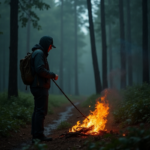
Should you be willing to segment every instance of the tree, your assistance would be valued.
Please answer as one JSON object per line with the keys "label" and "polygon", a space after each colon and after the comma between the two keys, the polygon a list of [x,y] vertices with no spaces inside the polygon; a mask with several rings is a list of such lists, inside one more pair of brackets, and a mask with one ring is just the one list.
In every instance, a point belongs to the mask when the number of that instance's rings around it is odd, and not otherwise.
{"label": "tree", "polygon": [[123,5],[123,0],[119,0],[119,10],[120,18],[119,16],[120,24],[120,47],[121,63],[121,88],[125,88],[126,86],[126,60],[125,45],[125,41],[124,26],[124,20]]}
{"label": "tree", "polygon": [[[27,46],[26,44],[27,50],[26,48],[27,52],[26,50],[27,54],[30,50],[30,26],[31,24],[30,15],[26,16],[28,17],[27,28]],[[29,92],[29,88],[25,91],[28,92]],[[30,1],[32,0],[28,0],[29,5],[30,3]]]}
{"label": "tree", "polygon": [[78,82],[78,57],[77,53],[78,55],[77,51],[78,53],[77,44],[77,0],[75,0],[74,3],[74,20],[75,24],[74,22],[75,26],[75,32],[74,30],[75,34],[75,95],[79,95]]}
{"label": "tree", "polygon": [[142,3],[142,9],[143,25],[143,37],[142,35],[143,47],[142,53],[143,61],[143,82],[145,82],[149,83],[149,61],[148,57],[149,59],[148,54],[148,11],[147,6],[148,8],[148,2],[147,0],[143,0]]}
{"label": "tree", "polygon": [[131,47],[131,21],[130,6],[130,0],[128,0],[126,1],[127,5],[126,8],[127,6],[127,42],[126,46],[127,44],[128,59],[128,83],[131,87],[133,81],[132,76],[132,69],[133,71],[132,66],[132,62]]}
{"label": "tree", "polygon": [[[113,64],[112,57],[112,26],[110,21],[108,24],[108,32],[109,46],[109,70],[110,72],[111,73]],[[109,79],[110,77],[110,86],[112,89],[113,85],[113,79],[112,75],[110,74]],[[109,7],[111,4],[111,0],[109,0]]]}
{"label": "tree", "polygon": [[[30,16],[30,15],[26,17],[28,17],[27,30],[27,54],[29,52],[30,44],[30,25],[31,23]],[[28,3],[30,4],[30,0],[29,1]]]}
{"label": "tree", "polygon": [[[2,34],[4,33],[0,31],[0,34]],[[1,1],[0,4],[1,6]],[[1,14],[0,17],[1,19]]]}
{"label": "tree", "polygon": [[102,35],[101,33],[102,37],[101,35],[102,39],[102,74],[103,88],[104,89],[108,87],[107,76],[107,53],[106,40],[106,36],[105,21],[105,11],[104,0],[101,0],[100,8],[101,12],[101,29]]}
{"label": "tree", "polygon": [[[5,90],[5,78],[6,74],[5,73],[6,67],[5,63],[6,55],[5,56],[6,52],[5,53],[6,49],[6,45],[5,48],[3,51],[3,90]],[[5,43],[5,42],[4,41],[4,43]]]}
{"label": "tree", "polygon": [[92,57],[94,70],[95,81],[96,89],[96,93],[100,93],[102,90],[102,88],[100,79],[100,75],[98,66],[97,57],[96,51],[95,40],[94,30],[93,23],[92,13],[91,6],[91,0],[87,0],[88,11],[89,21],[90,36],[91,44]]}
{"label": "tree", "polygon": [[[60,38],[61,36],[61,41],[59,42],[61,42],[60,46],[61,50],[60,55],[60,86],[63,90],[63,55],[64,51],[63,46],[63,27],[64,29],[63,24],[63,6],[64,8],[63,4],[63,0],[61,0],[61,13],[60,11],[61,15],[60,13],[61,19],[61,23],[60,27],[61,29],[61,33]],[[61,95],[61,90],[60,93]]]}
{"label": "tree", "polygon": [[10,51],[9,66],[9,81],[8,90],[8,94],[9,98],[11,96],[18,96],[18,88],[17,79],[18,81],[17,76],[17,68],[18,54],[17,56],[18,52],[18,0],[12,1],[14,0],[11,0],[10,3],[10,48],[9,46]]}

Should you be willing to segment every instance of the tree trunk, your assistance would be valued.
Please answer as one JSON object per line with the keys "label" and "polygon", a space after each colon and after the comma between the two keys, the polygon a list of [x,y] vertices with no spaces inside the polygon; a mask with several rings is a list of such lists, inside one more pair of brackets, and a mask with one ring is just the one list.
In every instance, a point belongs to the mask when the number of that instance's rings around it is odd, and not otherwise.
{"label": "tree trunk", "polygon": [[105,11],[104,0],[101,0],[100,8],[101,12],[101,25],[102,39],[102,77],[103,85],[103,89],[108,88],[107,75],[107,53],[106,40],[106,36],[105,21]]}
{"label": "tree trunk", "polygon": [[[4,48],[3,53],[3,92],[5,89],[5,77],[6,75],[5,70],[6,66],[5,61],[6,57],[5,59],[5,55],[6,51],[5,53],[6,49],[7,48]],[[5,42],[4,41],[4,43],[5,43]],[[5,45],[5,47],[6,47],[6,46]]]}
{"label": "tree trunk", "polygon": [[133,82],[132,73],[133,68],[132,67],[132,62],[131,47],[131,23],[130,18],[131,20],[130,15],[131,17],[130,10],[130,0],[127,0],[127,42],[126,46],[127,44],[128,59],[128,84],[131,86]]}
{"label": "tree trunk", "polygon": [[97,94],[101,92],[102,90],[101,82],[100,79],[100,75],[98,65],[96,50],[95,41],[94,29],[93,22],[92,14],[91,5],[91,0],[87,0],[88,11],[89,21],[90,36],[91,42],[91,44],[92,58],[93,62],[94,74],[95,78],[96,92]]}
{"label": "tree trunk", "polygon": [[[60,59],[60,86],[63,90],[63,0],[61,0],[61,4],[62,2],[61,7],[61,41],[60,48],[61,46]],[[59,92],[61,94],[62,94],[60,90]]]}
{"label": "tree trunk", "polygon": [[77,51],[78,53],[77,44],[77,0],[75,0],[74,5],[75,3],[75,8],[74,6],[75,12],[75,19],[74,17],[75,21],[75,95],[79,95],[78,84],[78,58]]}
{"label": "tree trunk", "polygon": [[[4,91],[2,90],[3,88],[3,75],[4,74],[0,73],[0,92]],[[3,60],[3,56],[1,52],[0,55],[0,60]],[[3,68],[2,64],[1,62],[0,69],[1,71]]]}
{"label": "tree trunk", "polygon": [[109,76],[110,84],[110,88],[114,87],[113,86],[113,76],[111,75],[113,63],[112,58],[112,45],[111,40],[112,42],[111,36],[112,38],[111,34],[112,30],[111,27],[111,23],[109,23],[108,26],[108,30],[109,34],[108,32],[109,40],[109,72],[110,70]]}
{"label": "tree trunk", "polygon": [[125,41],[124,26],[124,20],[123,5],[123,0],[119,0],[119,8],[120,20],[119,18],[120,22],[120,48],[121,62],[121,88],[125,88],[126,86],[126,59],[125,46],[124,41]]}
{"label": "tree trunk", "polygon": [[147,9],[148,5],[147,7],[148,3],[147,0],[143,0],[142,3],[142,8],[143,24],[143,49],[142,53],[143,57],[143,82],[145,82],[149,83],[149,64],[148,57],[149,59],[148,54],[148,7]]}
{"label": "tree trunk", "polygon": [[[27,51],[26,49],[27,53],[30,52],[30,25],[31,23],[30,16],[27,16],[28,18],[27,31]],[[26,92],[30,92],[29,88],[27,88]],[[30,4],[30,0],[29,1],[28,3]]]}
{"label": "tree trunk", "polygon": [[68,81],[67,79],[68,83],[68,94],[72,95],[71,94],[71,70],[70,63],[68,63],[68,71],[69,69],[68,74]]}
{"label": "tree trunk", "polygon": [[[109,48],[109,70],[110,74],[109,72],[110,87],[111,89],[113,86],[113,76],[111,75],[112,69],[113,67],[111,66],[113,66],[112,55],[112,44],[111,40],[112,42],[112,37],[111,32],[112,34],[112,30],[111,21],[108,25],[108,34]],[[111,5],[111,0],[109,0],[109,5]]]}
{"label": "tree trunk", "polygon": [[16,96],[17,98],[18,94],[18,87],[17,80],[18,82],[17,76],[18,60],[18,0],[11,0],[10,3],[10,45],[9,50],[10,48],[9,59],[9,75],[8,92],[8,98],[12,97],[10,96]]}

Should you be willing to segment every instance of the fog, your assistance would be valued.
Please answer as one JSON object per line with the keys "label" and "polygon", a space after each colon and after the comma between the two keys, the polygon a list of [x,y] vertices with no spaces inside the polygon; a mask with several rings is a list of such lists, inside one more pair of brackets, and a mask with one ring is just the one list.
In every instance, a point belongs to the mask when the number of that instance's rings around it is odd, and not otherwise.
{"label": "fog", "polygon": [[[35,13],[37,17],[33,14],[30,14],[31,20],[26,22],[26,19],[29,19],[28,12],[29,11],[25,6],[22,1],[18,4],[19,8],[18,21],[18,52],[16,55],[18,56],[17,73],[17,80],[18,90],[24,92],[30,92],[29,88],[25,90],[26,86],[22,82],[19,68],[20,60],[26,56],[27,52],[32,52],[31,50],[34,45],[39,43],[40,37],[47,35],[53,38],[56,49],[54,47],[49,53],[48,60],[51,71],[59,75],[57,82],[65,93],[71,95],[90,95],[97,92],[95,82],[96,82],[91,45],[89,20],[88,19],[87,0],[76,0],[76,10],[75,7],[75,0],[63,0],[63,10],[61,0],[53,1],[55,0],[42,0],[45,3],[51,6],[47,11],[44,6],[40,11],[38,8],[43,7],[38,5],[30,8]],[[94,29],[96,52],[98,63],[98,67],[100,75],[99,77],[102,85],[100,92],[106,88],[114,88],[119,90],[128,86],[145,82],[143,75],[145,71],[143,68],[144,64],[143,59],[147,60],[147,56],[142,56],[144,42],[142,42],[148,40],[148,47],[147,51],[149,52],[150,46],[149,38],[150,32],[149,27],[150,19],[150,1],[148,1],[148,13],[147,17],[148,21],[148,29],[147,35],[145,35],[146,40],[143,37],[144,28],[143,30],[142,0],[134,0],[130,1],[130,15],[128,12],[127,1],[123,0],[123,24],[124,26],[122,30],[120,24],[119,0],[114,0],[112,4],[110,0],[104,0],[105,10],[105,23],[106,45],[106,50],[103,49],[102,30],[104,30],[101,25],[102,21],[100,6],[100,1],[92,0],[92,9]],[[9,50],[10,44],[10,19],[10,5],[1,0],[0,9],[0,46],[0,92],[7,91],[9,83],[9,67],[10,52],[13,48]],[[54,83],[51,82],[51,87],[49,91],[50,94],[60,94],[59,90]],[[63,65],[63,71],[60,73],[60,59],[62,49],[63,51],[62,57]],[[75,52],[77,52],[77,72],[75,70],[76,66],[75,61]],[[124,46],[123,55],[121,53],[121,43]],[[119,34],[123,31],[124,33],[124,38],[122,39]],[[78,93],[75,92],[76,84],[78,81]],[[107,81],[107,86],[104,85],[104,77]],[[132,78],[132,82],[129,84],[129,78]],[[33,27],[32,19],[36,22]],[[41,26],[40,30],[37,29],[39,24]],[[122,88],[121,84],[122,79],[124,83]],[[77,35],[75,32],[75,27],[77,27]],[[130,28],[130,41],[128,34]],[[77,46],[75,46],[75,41],[77,38]],[[145,72],[149,75],[149,69]],[[22,5],[25,9],[20,9]],[[106,73],[104,75],[104,69],[106,69]],[[76,72],[77,74],[77,80],[75,77]],[[104,60],[106,57],[106,66]],[[128,25],[129,20],[130,18],[130,25]],[[24,17],[20,17],[22,13]],[[61,42],[63,43],[63,47],[61,46]],[[106,52],[106,56],[104,56],[104,52]],[[145,64],[149,65],[149,61]],[[63,84],[59,82],[63,80]],[[125,61],[121,62],[122,58]],[[132,66],[130,71],[129,66]],[[61,33],[64,35],[61,37]],[[122,66],[122,62],[123,62],[124,66]],[[132,75],[129,77],[129,73]],[[77,20],[75,21],[75,16]]]}

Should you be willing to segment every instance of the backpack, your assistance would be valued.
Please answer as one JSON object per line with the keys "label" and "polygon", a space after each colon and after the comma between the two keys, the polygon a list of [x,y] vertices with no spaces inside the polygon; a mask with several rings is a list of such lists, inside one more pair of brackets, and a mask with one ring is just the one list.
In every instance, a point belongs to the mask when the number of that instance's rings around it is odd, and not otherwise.
{"label": "backpack", "polygon": [[20,62],[20,68],[21,76],[22,80],[25,85],[31,85],[34,79],[34,76],[32,75],[31,68],[31,57],[32,53],[27,53],[27,54],[24,59],[21,59]]}

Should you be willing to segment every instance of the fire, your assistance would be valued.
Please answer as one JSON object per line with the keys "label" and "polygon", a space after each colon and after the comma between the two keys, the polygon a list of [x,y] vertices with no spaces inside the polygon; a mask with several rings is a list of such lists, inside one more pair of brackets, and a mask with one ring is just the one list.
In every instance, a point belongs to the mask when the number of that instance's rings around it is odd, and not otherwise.
{"label": "fire", "polygon": [[77,121],[77,124],[70,129],[69,132],[74,132],[78,131],[82,128],[91,128],[91,130],[90,130],[85,134],[96,134],[100,132],[100,131],[105,129],[105,126],[107,122],[107,117],[109,113],[109,106],[108,102],[106,98],[107,94],[106,96],[107,91],[106,91],[104,96],[102,97],[100,97],[96,100],[95,109],[94,111],[90,111],[89,117],[88,115],[87,118],[83,120],[83,123],[80,123],[80,121]]}

